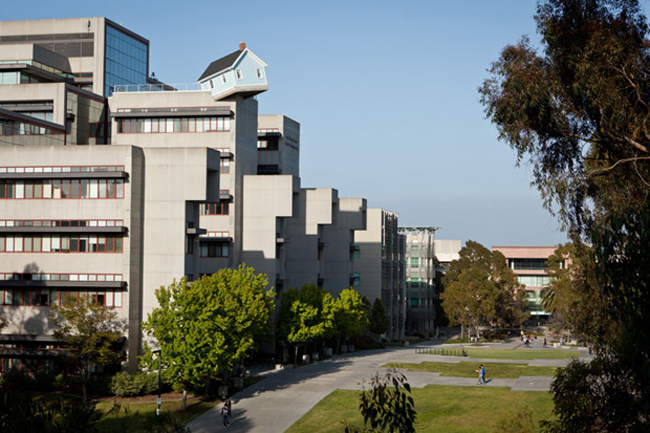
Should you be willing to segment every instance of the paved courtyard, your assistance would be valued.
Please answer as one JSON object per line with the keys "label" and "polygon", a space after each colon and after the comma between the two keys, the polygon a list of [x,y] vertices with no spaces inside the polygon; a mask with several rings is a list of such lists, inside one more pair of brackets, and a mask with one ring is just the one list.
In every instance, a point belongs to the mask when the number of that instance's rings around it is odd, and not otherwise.
{"label": "paved courtyard", "polygon": [[[332,359],[295,368],[290,368],[264,373],[267,377],[256,384],[241,391],[232,397],[233,404],[232,421],[228,431],[235,432],[261,432],[265,433],[284,432],[322,399],[336,389],[345,389],[356,390],[361,389],[361,380],[380,370],[380,366],[390,362],[419,363],[425,361],[452,362],[467,361],[469,358],[417,354],[414,347],[440,347],[432,342],[413,346],[360,352],[346,355],[336,355]],[[477,386],[477,380],[473,378],[443,377],[438,373],[404,371],[412,387],[422,387],[432,384],[438,385]],[[549,391],[552,377],[523,376],[517,379],[489,379],[486,386],[509,387],[513,390],[528,391]],[[213,432],[225,428],[222,424],[220,413],[221,405],[218,405],[193,421],[188,425],[193,433]],[[565,366],[571,359],[543,360],[530,360],[529,365]],[[502,349],[519,347],[519,340],[514,342],[493,344],[492,347]],[[478,364],[487,360],[471,358]],[[556,350],[535,348],[525,350]],[[581,352],[581,358],[587,354]],[[501,362],[496,359],[489,362]]]}

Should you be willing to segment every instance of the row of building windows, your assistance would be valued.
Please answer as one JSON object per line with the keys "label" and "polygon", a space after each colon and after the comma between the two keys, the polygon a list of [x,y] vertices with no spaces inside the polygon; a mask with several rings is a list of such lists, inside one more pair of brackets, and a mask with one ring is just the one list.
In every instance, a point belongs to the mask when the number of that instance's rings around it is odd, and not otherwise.
{"label": "row of building windows", "polygon": [[204,203],[200,205],[201,215],[229,215],[229,207],[230,203],[227,201],[221,201],[219,202],[214,202]]}
{"label": "row of building windows", "polygon": [[24,181],[4,180],[0,180],[0,199],[89,199],[120,198],[124,198],[124,181],[121,179],[64,179],[62,180],[28,180]]}
{"label": "row of building windows", "polygon": [[230,131],[231,123],[229,117],[183,117],[181,118],[157,118],[135,119],[118,119],[118,133],[181,133],[185,132],[194,133]]}
{"label": "row of building windows", "polygon": [[122,227],[124,223],[122,219],[117,220],[0,220],[0,227]]}
{"label": "row of building windows", "polygon": [[68,298],[77,298],[103,306],[110,307],[122,307],[122,291],[106,290],[78,291],[60,290],[45,288],[28,289],[6,288],[0,287],[0,305],[27,306],[40,306],[59,305]]}
{"label": "row of building windows", "polygon": [[62,134],[63,130],[58,130],[42,127],[35,125],[16,121],[9,119],[0,119],[0,136],[32,135],[58,134]]}
{"label": "row of building windows", "polygon": [[548,269],[547,259],[509,259],[510,268],[514,270],[543,270]]}
{"label": "row of building windows", "polygon": [[117,112],[132,113],[145,113],[168,112],[198,112],[196,111],[205,112],[215,112],[230,113],[230,107],[226,106],[199,106],[197,107],[157,107],[135,108],[119,108]]}
{"label": "row of building windows", "polygon": [[213,242],[208,243],[201,243],[200,248],[200,257],[216,257],[218,258],[229,257],[229,243]]}
{"label": "row of building windows", "polygon": [[0,235],[0,252],[66,252],[109,253],[121,253],[123,249],[123,238],[119,236],[89,235],[37,235],[33,236],[11,235]]}
{"label": "row of building windows", "polygon": [[525,276],[518,276],[518,280],[520,284],[527,286],[539,286],[539,287],[548,285],[550,282],[550,276],[544,275],[527,275]]}
{"label": "row of building windows", "polygon": [[0,281],[8,280],[15,281],[71,281],[75,282],[79,281],[102,282],[118,282],[123,280],[122,274],[90,274],[68,273],[22,273],[12,272],[10,273],[0,273]]}

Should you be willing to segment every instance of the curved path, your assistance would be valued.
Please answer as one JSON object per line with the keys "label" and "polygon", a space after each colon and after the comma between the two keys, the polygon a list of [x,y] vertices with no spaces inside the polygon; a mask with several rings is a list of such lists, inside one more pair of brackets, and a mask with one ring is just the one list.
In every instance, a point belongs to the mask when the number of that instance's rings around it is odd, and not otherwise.
{"label": "curved path", "polygon": [[[361,380],[369,377],[383,365],[389,362],[419,363],[423,361],[454,362],[467,361],[467,358],[417,354],[414,347],[440,347],[431,342],[415,346],[368,351],[345,355],[335,355],[332,359],[295,368],[266,372],[265,379],[239,392],[232,397],[233,405],[231,426],[227,429],[232,432],[261,432],[265,433],[284,432],[323,398],[336,389],[361,390]],[[411,387],[423,387],[430,384],[464,386],[477,386],[477,380],[473,378],[446,377],[436,373],[404,371]],[[523,376],[518,379],[489,379],[487,386],[503,386],[522,391],[549,391],[552,377]],[[188,424],[193,433],[212,432],[226,428],[222,425],[219,404]],[[543,360],[532,360],[528,365],[542,365],[565,366],[571,359]],[[492,344],[493,348],[515,348],[519,346],[518,342]],[[479,364],[488,360],[471,358]]]}

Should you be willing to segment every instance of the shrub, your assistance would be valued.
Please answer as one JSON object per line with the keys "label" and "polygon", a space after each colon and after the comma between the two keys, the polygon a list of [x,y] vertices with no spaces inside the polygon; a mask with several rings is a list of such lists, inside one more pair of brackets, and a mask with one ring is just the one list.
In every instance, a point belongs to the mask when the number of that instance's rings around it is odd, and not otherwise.
{"label": "shrub", "polygon": [[112,377],[105,375],[100,375],[96,376],[91,376],[88,382],[88,390],[94,394],[105,395],[110,395],[112,392]]}
{"label": "shrub", "polygon": [[2,376],[0,384],[2,384],[4,389],[10,392],[33,391],[36,387],[36,380],[26,372],[17,368],[12,368]]}
{"label": "shrub", "polygon": [[55,390],[56,373],[52,371],[39,371],[33,374],[34,386],[34,390],[37,391],[49,392]]}
{"label": "shrub", "polygon": [[158,391],[158,378],[157,374],[143,373],[130,374],[124,372],[122,373],[117,373],[113,378],[111,384],[111,390],[115,395],[125,397],[152,394]]}
{"label": "shrub", "polygon": [[69,387],[69,383],[68,378],[65,372],[61,372],[54,378],[53,387],[54,385],[55,389],[61,390],[65,390]]}

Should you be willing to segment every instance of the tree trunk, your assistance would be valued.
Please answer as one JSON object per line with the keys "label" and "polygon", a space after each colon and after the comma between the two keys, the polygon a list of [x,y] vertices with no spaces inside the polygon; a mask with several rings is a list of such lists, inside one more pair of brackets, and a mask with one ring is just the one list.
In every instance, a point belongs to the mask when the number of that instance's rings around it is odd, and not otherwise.
{"label": "tree trunk", "polygon": [[82,392],[82,401],[85,405],[87,402],[87,385],[89,378],[89,366],[82,366],[80,369],[81,382]]}

